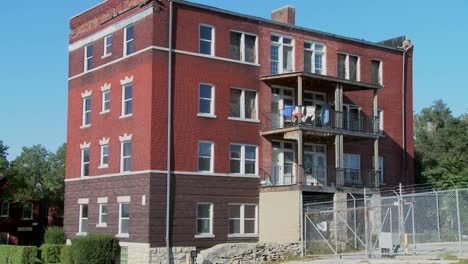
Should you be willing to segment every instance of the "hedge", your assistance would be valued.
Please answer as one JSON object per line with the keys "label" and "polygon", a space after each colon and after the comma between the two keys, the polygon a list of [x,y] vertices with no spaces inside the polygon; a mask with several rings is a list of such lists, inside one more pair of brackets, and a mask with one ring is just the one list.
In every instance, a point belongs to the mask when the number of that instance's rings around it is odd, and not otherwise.
{"label": "hedge", "polygon": [[71,253],[71,246],[65,245],[62,248],[60,256],[60,263],[63,264],[74,264]]}
{"label": "hedge", "polygon": [[44,237],[44,244],[65,244],[66,240],[65,234],[63,228],[59,227],[49,227],[46,231]]}
{"label": "hedge", "polygon": [[116,264],[119,254],[119,244],[117,239],[110,235],[106,234],[90,234],[84,237],[78,237],[72,240],[71,251],[72,258],[74,263],[85,264]]}
{"label": "hedge", "polygon": [[38,251],[37,247],[31,246],[18,246],[0,245],[0,263],[5,264],[33,264],[40,263],[40,261],[37,257]]}
{"label": "hedge", "polygon": [[49,244],[44,244],[40,247],[41,253],[41,259],[43,264],[45,264],[60,263],[61,261],[60,256],[61,258],[61,251],[63,246],[64,248],[64,245]]}

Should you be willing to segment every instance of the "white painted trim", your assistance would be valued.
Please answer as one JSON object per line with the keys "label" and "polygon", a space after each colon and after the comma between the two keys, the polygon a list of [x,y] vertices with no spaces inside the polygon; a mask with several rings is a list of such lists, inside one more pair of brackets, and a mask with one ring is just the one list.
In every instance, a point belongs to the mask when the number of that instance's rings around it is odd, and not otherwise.
{"label": "white painted trim", "polygon": [[119,82],[122,84],[120,85],[124,86],[128,84],[131,84],[133,82],[134,76],[127,76]]}
{"label": "white painted trim", "polygon": [[107,224],[96,224],[96,227],[99,228],[106,228],[107,226]]}
{"label": "white painted trim", "polygon": [[78,204],[81,204],[79,205],[84,204],[89,204],[89,198],[82,198],[78,199]]}
{"label": "white painted trim", "polygon": [[118,196],[117,198],[117,202],[120,203],[130,203],[131,201],[131,197],[129,196]]}
{"label": "white painted trim", "polygon": [[100,204],[104,203],[104,204],[108,203],[108,197],[98,197],[97,199],[97,203]]}
{"label": "white painted trim", "polygon": [[81,93],[81,95],[83,99],[92,95],[92,90],[86,90],[85,92]]}
{"label": "white painted trim", "polygon": [[210,114],[198,113],[197,114],[198,117],[211,118],[217,118],[217,115]]}
{"label": "white painted trim", "polygon": [[214,56],[212,56],[204,54],[191,52],[189,51],[179,50],[175,49],[174,51],[175,53],[188,55],[200,57],[205,58],[213,59],[223,61],[230,62],[247,65],[254,66],[260,66],[260,64],[254,63],[245,62],[228,58],[220,57],[212,55]]}
{"label": "white painted trim", "polygon": [[119,238],[129,238],[129,234],[128,233],[126,234],[116,234],[116,236],[114,237]]}
{"label": "white painted trim", "polygon": [[201,205],[209,205],[210,207],[210,213],[209,217],[210,223],[210,228],[209,233],[204,233],[196,234],[195,237],[196,238],[213,238],[214,236],[213,225],[214,227],[214,203],[212,202],[198,202],[196,205],[196,219],[195,217],[196,225],[196,232],[198,231],[198,218],[199,220],[198,211],[198,207]]}
{"label": "white painted trim", "polygon": [[127,142],[132,140],[132,134],[123,133],[125,134],[121,136],[119,136],[119,141],[122,142]]}
{"label": "white painted trim", "polygon": [[111,83],[105,83],[105,84],[101,86],[101,91],[103,92],[111,89]]}
{"label": "white painted trim", "polygon": [[215,238],[215,235],[213,234],[198,234],[200,235],[196,235],[193,237],[199,239],[208,238]]}
{"label": "white painted trim", "polygon": [[123,119],[128,118],[133,116],[133,114],[129,114],[127,115],[123,115],[119,116],[119,119]]}
{"label": "white painted trim", "polygon": [[210,158],[210,170],[208,171],[200,171],[200,168],[198,168],[198,172],[201,173],[213,173],[214,171],[214,146],[215,148],[214,142],[210,141],[200,140],[197,145],[197,156],[196,154],[197,160],[198,165],[199,163],[198,161],[200,157],[199,155],[200,149],[200,143],[204,143],[209,144],[211,145]]}
{"label": "white painted trim", "polygon": [[126,27],[129,25],[138,21],[153,13],[153,8],[149,7],[127,18],[113,24],[89,36],[74,42],[69,45],[69,52],[76,50],[89,43],[94,42],[106,36]]}
{"label": "white painted trim", "polygon": [[99,139],[99,143],[102,147],[103,145],[107,145],[109,144],[110,138],[103,137],[100,141]]}
{"label": "white painted trim", "polygon": [[248,119],[242,118],[232,117],[228,117],[228,120],[236,121],[240,121],[254,123],[260,123],[260,120],[256,119]]}
{"label": "white painted trim", "polygon": [[81,150],[90,148],[91,143],[89,142],[84,142],[80,144],[80,148]]}
{"label": "white painted trim", "polygon": [[[200,42],[202,41],[201,34],[201,27],[207,27],[211,28],[211,43],[210,41],[211,47],[210,54],[207,56],[215,56],[215,26],[209,24],[201,23],[199,25],[199,36],[198,40],[199,48],[199,53],[202,54],[201,51],[201,47]],[[206,41],[208,40],[204,39],[202,40]]]}
{"label": "white painted trim", "polygon": [[141,199],[142,197],[142,206],[145,206],[146,204],[146,195],[142,195]]}

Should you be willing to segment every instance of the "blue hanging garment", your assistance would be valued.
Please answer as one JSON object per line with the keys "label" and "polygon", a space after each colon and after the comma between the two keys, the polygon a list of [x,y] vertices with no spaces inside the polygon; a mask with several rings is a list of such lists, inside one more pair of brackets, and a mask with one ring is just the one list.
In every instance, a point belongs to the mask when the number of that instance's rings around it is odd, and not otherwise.
{"label": "blue hanging garment", "polygon": [[329,123],[329,107],[327,103],[325,103],[322,105],[321,114],[322,122],[325,126],[326,125]]}
{"label": "blue hanging garment", "polygon": [[293,115],[294,107],[295,106],[285,105],[283,111],[283,116],[287,117],[291,117]]}

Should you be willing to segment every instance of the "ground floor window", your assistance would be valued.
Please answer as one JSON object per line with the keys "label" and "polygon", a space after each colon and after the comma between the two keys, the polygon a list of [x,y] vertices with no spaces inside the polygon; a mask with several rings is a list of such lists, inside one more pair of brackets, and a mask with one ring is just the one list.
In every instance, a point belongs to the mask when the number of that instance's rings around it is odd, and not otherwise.
{"label": "ground floor window", "polygon": [[251,204],[229,204],[229,235],[233,236],[240,235],[257,235],[257,205]]}
{"label": "ground floor window", "polygon": [[88,204],[80,204],[80,208],[79,225],[79,233],[82,234],[86,234],[88,229]]}
{"label": "ground floor window", "polygon": [[209,236],[213,235],[213,204],[211,203],[198,203],[197,206],[197,236]]}
{"label": "ground floor window", "polygon": [[119,234],[122,235],[128,235],[129,231],[129,218],[130,220],[129,205],[131,205],[127,202],[123,202],[119,204],[120,209],[119,216]]}
{"label": "ground floor window", "polygon": [[2,232],[1,234],[0,232],[0,245],[7,245],[9,241],[9,234],[7,233]]}

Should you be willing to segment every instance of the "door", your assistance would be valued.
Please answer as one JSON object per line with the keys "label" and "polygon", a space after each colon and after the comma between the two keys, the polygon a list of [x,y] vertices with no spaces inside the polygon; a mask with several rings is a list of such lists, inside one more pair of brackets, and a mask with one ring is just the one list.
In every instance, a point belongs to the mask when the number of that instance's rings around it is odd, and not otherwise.
{"label": "door", "polygon": [[290,117],[283,115],[285,106],[294,106],[294,97],[293,90],[289,88],[272,88],[272,96],[271,109],[272,113],[271,118],[272,124],[272,128],[280,128],[285,126],[290,121]]}
{"label": "door", "polygon": [[294,147],[293,143],[288,142],[276,141],[272,141],[272,180],[273,184],[278,185],[289,185],[295,183],[295,178]]}
{"label": "door", "polygon": [[349,130],[356,131],[361,131],[362,129],[361,115],[361,111],[359,107],[354,105],[345,105],[344,108],[344,114],[345,128]]}
{"label": "door", "polygon": [[305,144],[304,149],[304,172],[306,179],[306,184],[311,185],[327,185],[326,178],[326,149],[325,145],[311,144]]}

